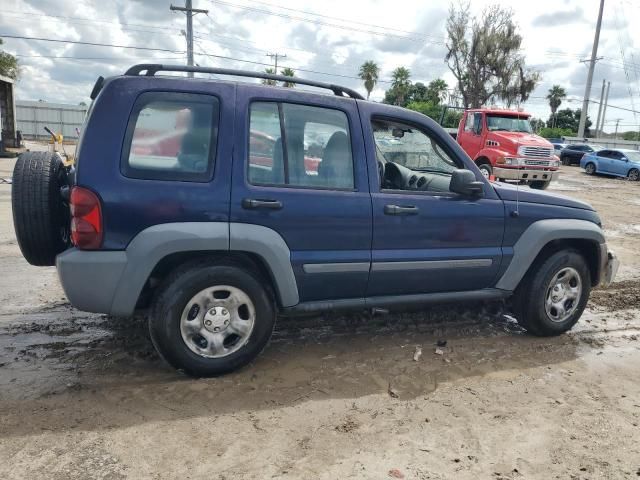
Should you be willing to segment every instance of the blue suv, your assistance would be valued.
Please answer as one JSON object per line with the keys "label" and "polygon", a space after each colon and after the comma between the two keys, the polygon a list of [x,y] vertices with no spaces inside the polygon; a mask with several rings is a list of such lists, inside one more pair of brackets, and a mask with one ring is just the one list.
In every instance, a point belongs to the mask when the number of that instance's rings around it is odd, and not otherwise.
{"label": "blue suv", "polygon": [[[557,335],[570,329],[582,315],[592,287],[613,281],[619,261],[607,247],[597,213],[587,204],[565,197],[488,181],[450,135],[431,119],[416,112],[364,100],[356,91],[336,85],[244,71],[150,64],[131,67],[124,75],[96,81],[74,168],[65,165],[55,153],[24,153],[15,166],[12,200],[16,233],[24,257],[34,265],[55,265],[68,299],[77,309],[128,317],[138,309],[148,309],[150,335],[160,355],[175,367],[195,376],[224,374],[250,362],[267,345],[277,316],[329,310],[416,307],[433,303],[509,299],[519,322],[534,335]],[[245,82],[157,75],[162,72],[188,72],[247,77],[312,87],[331,94]]]}

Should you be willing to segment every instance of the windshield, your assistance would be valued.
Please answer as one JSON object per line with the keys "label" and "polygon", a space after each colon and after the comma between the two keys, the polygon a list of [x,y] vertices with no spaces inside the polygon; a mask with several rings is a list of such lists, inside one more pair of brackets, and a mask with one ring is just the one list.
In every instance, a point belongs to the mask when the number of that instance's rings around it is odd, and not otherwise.
{"label": "windshield", "polygon": [[632,151],[624,151],[626,152],[622,152],[630,161],[635,162],[639,162],[640,164],[640,152]]}
{"label": "windshield", "polygon": [[489,131],[500,131],[521,132],[532,133],[532,129],[528,117],[521,117],[521,118],[514,116],[491,114],[487,116],[487,125]]}

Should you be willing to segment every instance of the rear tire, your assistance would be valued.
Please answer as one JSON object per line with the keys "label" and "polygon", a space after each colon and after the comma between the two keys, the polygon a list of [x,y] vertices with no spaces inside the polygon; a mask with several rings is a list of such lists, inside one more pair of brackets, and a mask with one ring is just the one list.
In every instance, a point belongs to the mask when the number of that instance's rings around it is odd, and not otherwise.
{"label": "rear tire", "polygon": [[539,336],[549,336],[558,335],[571,329],[579,319],[583,312],[588,300],[591,288],[590,270],[583,256],[575,250],[562,250],[555,253],[545,260],[534,264],[517,288],[513,298],[513,305],[518,323],[530,333]]}
{"label": "rear tire", "polygon": [[274,327],[276,315],[273,299],[265,289],[259,275],[232,261],[204,262],[200,260],[182,265],[166,278],[156,293],[150,313],[149,324],[151,338],[158,352],[170,365],[192,376],[202,377],[219,375],[233,371],[251,362],[264,348],[268,342]]}
{"label": "rear tire", "polygon": [[596,170],[595,164],[591,162],[586,165],[585,166],[585,173],[589,175],[591,175],[595,174]]}
{"label": "rear tire", "polygon": [[44,152],[26,152],[19,156],[14,168],[12,190],[12,207],[14,226],[20,250],[27,261],[34,266],[51,266],[55,264],[55,257],[70,246],[70,217],[69,206],[62,198],[60,189],[67,184],[67,171],[58,155],[54,153]]}
{"label": "rear tire", "polygon": [[550,181],[532,181],[529,185],[531,189],[536,189],[543,190],[547,189],[550,183]]}

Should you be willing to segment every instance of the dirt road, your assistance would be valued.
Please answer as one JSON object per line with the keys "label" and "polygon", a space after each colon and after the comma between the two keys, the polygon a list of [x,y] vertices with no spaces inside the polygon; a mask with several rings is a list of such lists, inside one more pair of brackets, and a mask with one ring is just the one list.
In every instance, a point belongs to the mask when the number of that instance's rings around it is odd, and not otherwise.
{"label": "dirt road", "polygon": [[[571,334],[544,340],[524,334],[499,305],[437,308],[423,313],[403,313],[371,318],[359,315],[282,320],[266,352],[252,365],[235,374],[215,379],[192,380],[171,370],[158,359],[148,339],[144,318],[116,319],[80,312],[68,306],[53,269],[31,267],[22,259],[14,237],[10,209],[10,185],[0,186],[0,479],[48,478],[57,479],[183,478],[196,479],[400,478],[413,479],[583,479],[640,477],[640,258],[640,221],[634,212],[640,207],[640,184],[586,176],[576,167],[567,167],[555,190],[593,203],[601,213],[610,242],[623,260],[619,282],[606,290],[596,291],[584,317]],[[0,159],[0,177],[7,176],[13,162]],[[435,353],[437,341],[447,340],[441,355]],[[417,347],[423,354],[414,362]]]}

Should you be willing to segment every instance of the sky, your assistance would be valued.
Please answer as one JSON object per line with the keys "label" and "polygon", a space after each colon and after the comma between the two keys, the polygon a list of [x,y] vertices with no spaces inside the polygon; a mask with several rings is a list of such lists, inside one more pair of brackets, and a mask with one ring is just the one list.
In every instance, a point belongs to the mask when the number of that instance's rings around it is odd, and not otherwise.
{"label": "sky", "polygon": [[[366,93],[357,73],[363,61],[374,60],[381,68],[380,80],[372,94],[372,100],[382,100],[394,67],[403,66],[410,68],[412,81],[427,83],[436,78],[444,78],[452,89],[456,82],[445,62],[445,28],[449,5],[447,1],[403,0],[193,0],[193,7],[210,11],[194,16],[194,40],[195,62],[202,66],[262,70],[273,61],[269,53],[284,54],[278,65],[294,68],[297,76],[345,85]],[[3,49],[19,57],[21,76],[16,88],[16,99],[69,103],[90,102],[88,97],[96,77],[122,74],[132,64],[154,62],[186,64],[185,15],[169,10],[170,0],[1,0],[0,35],[4,42]],[[600,0],[473,0],[470,5],[471,13],[478,16],[488,5],[497,4],[512,9],[523,38],[522,51],[528,66],[540,72],[541,81],[523,108],[539,118],[547,119],[550,113],[546,95],[551,85],[558,84],[567,89],[568,97],[561,107],[581,108],[589,64],[579,62],[590,57]],[[605,130],[612,133],[619,118],[619,131],[640,130],[640,115],[623,109],[640,111],[640,0],[606,0],[598,54],[591,93],[591,100],[599,100],[603,78],[611,83]],[[116,45],[111,47],[8,38],[9,35]],[[590,104],[589,116],[595,122],[598,104]],[[179,6],[183,0],[174,0]]]}

